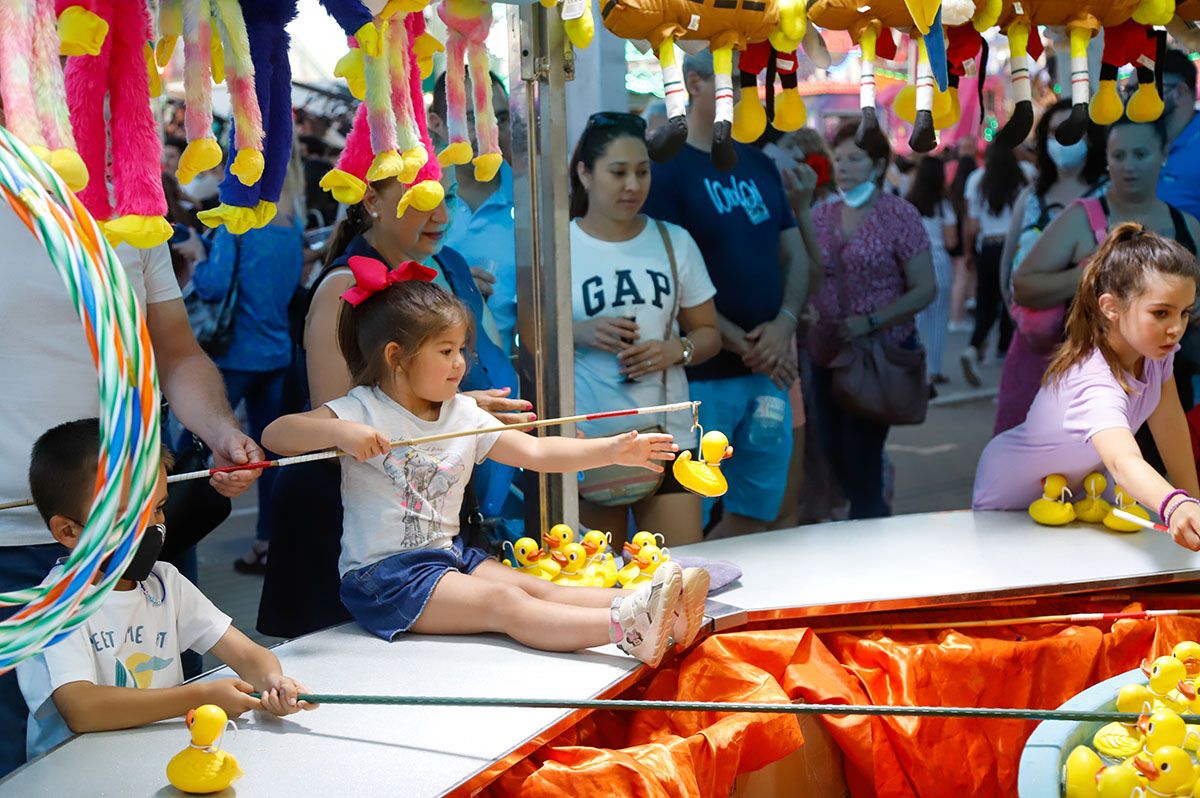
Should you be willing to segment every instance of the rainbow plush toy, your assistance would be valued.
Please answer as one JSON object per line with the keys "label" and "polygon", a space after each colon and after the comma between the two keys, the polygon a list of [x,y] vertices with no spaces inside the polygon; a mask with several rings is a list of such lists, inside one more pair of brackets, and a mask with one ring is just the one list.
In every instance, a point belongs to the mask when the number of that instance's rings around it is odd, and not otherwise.
{"label": "rainbow plush toy", "polygon": [[[499,140],[499,132],[492,104],[492,89],[486,41],[493,19],[490,2],[486,0],[442,0],[437,13],[447,27],[446,75],[448,146],[438,155],[441,166],[475,164],[475,180],[486,183],[494,178],[502,162]],[[480,152],[474,159],[467,127],[465,83],[467,61],[470,65],[476,140]]]}
{"label": "rainbow plush toy", "polygon": [[[435,209],[444,199],[444,190],[440,182],[441,170],[427,131],[421,77],[433,64],[421,64],[423,58],[415,44],[432,38],[426,33],[423,14],[397,11],[384,20],[386,45],[383,58],[363,57],[366,74],[384,72],[365,79],[367,100],[360,106],[337,167],[322,178],[321,187],[330,192],[339,203],[355,204],[361,201],[368,182],[394,177],[409,186],[398,205],[397,216],[411,206],[426,212]],[[414,141],[421,154],[399,152],[399,129],[404,131],[405,141]],[[384,69],[371,66],[371,62],[385,60]],[[374,85],[382,79],[385,85]],[[409,164],[417,164],[410,171]]]}
{"label": "rainbow plush toy", "polygon": [[[67,101],[81,155],[90,179],[78,196],[95,219],[103,221],[106,236],[114,243],[125,242],[144,249],[166,242],[173,230],[163,217],[167,209],[161,181],[161,142],[149,102],[154,81],[158,76],[151,51],[152,21],[144,0],[56,0],[64,52],[77,53],[68,58],[65,74]],[[107,166],[111,142],[111,182],[116,203],[110,200]],[[105,98],[108,102],[109,119],[105,114]]]}
{"label": "rainbow plush toy", "polygon": [[[247,181],[248,175],[238,174],[239,161],[236,157],[227,166],[226,176],[220,187],[221,205],[198,216],[209,227],[224,225],[235,235],[268,224],[274,217],[286,173],[292,145],[291,73],[288,55],[289,38],[285,27],[296,15],[296,0],[242,0],[241,9],[246,27],[257,104],[262,116],[264,136],[262,179]],[[353,35],[364,53],[377,56],[383,44],[369,10],[358,0],[322,0],[322,4],[349,36]],[[244,122],[235,116],[232,135],[233,147],[242,151],[239,127]],[[235,88],[231,71],[231,95],[245,88],[243,83]]]}
{"label": "rainbow plush toy", "polygon": [[261,176],[264,167],[262,119],[255,92],[253,64],[250,57],[247,32],[241,9],[235,0],[163,0],[160,10],[160,39],[156,48],[156,60],[161,68],[169,61],[177,39],[181,36],[184,40],[185,132],[188,144],[181,156],[176,174],[181,183],[187,184],[201,173],[221,164],[222,152],[213,132],[211,84],[225,81],[228,54],[229,93],[237,134],[235,143],[236,155],[231,170],[245,185],[253,185]]}
{"label": "rainbow plush toy", "polygon": [[68,114],[64,79],[58,56],[60,47],[53,0],[0,0],[0,83],[0,96],[3,100],[6,127],[51,165],[73,191],[79,192],[88,183],[88,171],[77,150]]}

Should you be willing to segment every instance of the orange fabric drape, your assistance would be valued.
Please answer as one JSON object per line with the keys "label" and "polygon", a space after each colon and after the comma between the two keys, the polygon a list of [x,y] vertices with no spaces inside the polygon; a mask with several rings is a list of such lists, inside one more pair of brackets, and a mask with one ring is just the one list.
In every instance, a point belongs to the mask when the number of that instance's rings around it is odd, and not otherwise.
{"label": "orange fabric drape", "polygon": [[[1167,653],[1181,640],[1200,639],[1200,618],[1163,618],[1092,626],[1045,625],[974,630],[819,635],[806,627],[720,634],[708,639],[674,668],[663,668],[624,698],[729,701],[801,700],[811,703],[833,703],[1053,708],[1090,685],[1137,666],[1145,658]],[[663,712],[595,712],[498,778],[482,794],[493,796],[726,796],[737,775],[779,760],[804,744],[796,719],[790,716]],[[963,795],[1003,798],[1014,795],[1021,749],[1036,723],[1027,721],[933,718],[823,717],[822,721],[843,752],[846,781],[855,798]]]}

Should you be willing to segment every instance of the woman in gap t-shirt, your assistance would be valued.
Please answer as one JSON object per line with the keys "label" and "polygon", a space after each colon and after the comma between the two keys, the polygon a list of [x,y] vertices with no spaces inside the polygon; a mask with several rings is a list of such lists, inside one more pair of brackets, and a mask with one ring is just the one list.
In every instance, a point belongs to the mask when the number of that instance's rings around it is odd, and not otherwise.
{"label": "woman in gap t-shirt", "polygon": [[[721,346],[713,300],[715,291],[696,243],[683,228],[649,219],[639,213],[651,187],[644,120],[627,113],[601,112],[590,117],[571,161],[571,243],[576,411],[586,413],[687,401],[689,396],[684,366],[700,363],[716,354]],[[669,467],[657,491],[631,505],[608,507],[580,500],[580,517],[585,526],[611,532],[618,547],[627,529],[627,509],[632,509],[637,528],[662,533],[672,546],[701,539],[701,499],[678,484]],[[611,435],[632,428],[658,424],[674,436],[681,448],[696,447],[697,440],[687,413],[657,415],[578,424],[579,432],[590,437]]]}

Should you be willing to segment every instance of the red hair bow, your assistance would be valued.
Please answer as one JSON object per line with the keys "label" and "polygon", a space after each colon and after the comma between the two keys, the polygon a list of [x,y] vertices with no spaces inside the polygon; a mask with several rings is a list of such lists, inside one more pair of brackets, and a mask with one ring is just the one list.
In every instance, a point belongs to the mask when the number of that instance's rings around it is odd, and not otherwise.
{"label": "red hair bow", "polygon": [[348,259],[348,265],[357,283],[340,296],[352,306],[357,306],[373,295],[394,284],[410,281],[433,282],[438,272],[414,261],[405,261],[394,269],[389,269],[385,263],[377,259],[363,256],[353,256]]}
{"label": "red hair bow", "polygon": [[817,186],[824,186],[830,181],[832,174],[832,168],[829,159],[824,155],[820,153],[810,153],[805,159],[805,163],[816,172],[817,178]]}

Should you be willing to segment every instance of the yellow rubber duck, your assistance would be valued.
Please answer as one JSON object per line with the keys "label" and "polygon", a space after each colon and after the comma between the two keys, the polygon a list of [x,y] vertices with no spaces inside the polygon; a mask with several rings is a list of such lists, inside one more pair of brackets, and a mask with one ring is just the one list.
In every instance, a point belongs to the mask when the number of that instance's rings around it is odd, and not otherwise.
{"label": "yellow rubber duck", "polygon": [[183,792],[197,794],[218,792],[227,788],[243,774],[235,758],[230,754],[217,748],[216,744],[227,724],[227,714],[216,705],[206,704],[190,711],[185,721],[191,732],[191,744],[172,758],[166,768],[166,775],[172,785]]}
{"label": "yellow rubber duck", "polygon": [[536,541],[528,537],[521,537],[516,542],[507,544],[512,548],[514,561],[505,558],[502,563],[536,577],[550,581],[557,577],[561,570],[559,565],[551,558],[549,554],[538,547]]}
{"label": "yellow rubber duck", "polygon": [[690,450],[681,451],[676,458],[672,467],[674,477],[683,487],[692,492],[705,497],[717,497],[725,494],[728,489],[727,481],[720,469],[720,462],[733,455],[733,449],[729,444],[727,437],[719,431],[711,431],[704,434],[700,444],[700,461],[693,461]]}
{"label": "yellow rubber duck", "polygon": [[568,525],[559,523],[553,526],[548,531],[543,533],[542,539],[546,548],[552,550],[561,550],[562,546],[569,543],[574,542],[575,534],[574,530]]}
{"label": "yellow rubber duck", "polygon": [[1184,664],[1189,677],[1195,677],[1200,674],[1200,643],[1193,641],[1183,641],[1175,646],[1172,651],[1172,655],[1177,659]]}
{"label": "yellow rubber duck", "polygon": [[588,563],[588,556],[583,546],[578,543],[572,542],[564,545],[560,551],[555,551],[552,555],[561,568],[559,575],[553,580],[556,584],[585,587],[600,586],[594,574],[587,569]]}
{"label": "yellow rubber duck", "polygon": [[1105,767],[1103,760],[1087,746],[1079,745],[1074,748],[1067,759],[1064,768],[1065,798],[1126,798],[1137,793],[1139,787],[1144,792],[1147,781],[1133,764],[1134,759],[1128,759],[1114,766]]}
{"label": "yellow rubber duck", "polygon": [[1190,712],[1190,703],[1196,699],[1196,693],[1194,685],[1186,679],[1187,674],[1186,667],[1174,656],[1167,655],[1156,658],[1152,664],[1142,663],[1141,669],[1149,680],[1147,687],[1161,705],[1180,713]]}
{"label": "yellow rubber duck", "polygon": [[631,540],[632,548],[635,555],[642,546],[649,545],[655,545],[662,549],[665,545],[665,537],[660,533],[653,533],[643,530],[636,533]]}
{"label": "yellow rubber duck", "polygon": [[1042,497],[1032,503],[1028,509],[1029,515],[1039,524],[1051,526],[1062,526],[1076,519],[1074,507],[1064,500],[1071,495],[1065,476],[1058,474],[1052,474],[1042,479],[1043,493]]}
{"label": "yellow rubber duck", "polygon": [[605,533],[598,530],[592,530],[585,534],[581,542],[589,559],[589,563],[587,567],[600,586],[608,588],[615,586],[618,576],[618,571],[615,559],[609,548],[611,537],[610,533]]}
{"label": "yellow rubber duck", "polygon": [[1091,523],[1101,523],[1110,514],[1112,506],[1101,497],[1107,486],[1107,480],[1102,474],[1093,472],[1085,477],[1083,484],[1087,497],[1074,504],[1076,519]]}
{"label": "yellow rubber duck", "polygon": [[[1124,686],[1118,694],[1117,710],[1121,712],[1140,713],[1137,724],[1114,722],[1101,727],[1093,737],[1093,745],[1097,751],[1110,757],[1124,759],[1140,753],[1150,753],[1165,745],[1185,746],[1185,742],[1200,743],[1200,734],[1194,742],[1189,736],[1189,730],[1178,713],[1158,703],[1155,697],[1144,685],[1133,685]],[[1157,708],[1150,711],[1157,704]]]}
{"label": "yellow rubber duck", "polygon": [[635,555],[630,550],[632,544],[626,544],[626,549],[633,556],[628,565],[621,569],[618,575],[618,579],[622,587],[627,588],[639,586],[649,582],[658,566],[669,559],[669,554],[664,550],[653,544],[642,545]]}
{"label": "yellow rubber duck", "polygon": [[[1114,495],[1118,507],[1125,512],[1149,520],[1149,515],[1145,509],[1140,506],[1119,486],[1115,486]],[[1112,530],[1122,532],[1138,532],[1142,530],[1141,526],[1118,517],[1110,511],[1103,520],[1104,526]]]}
{"label": "yellow rubber duck", "polygon": [[1132,764],[1147,781],[1146,791],[1149,795],[1170,796],[1188,795],[1192,794],[1197,782],[1197,772],[1189,754],[1179,746],[1168,745],[1160,748],[1148,756],[1140,755],[1134,758]]}
{"label": "yellow rubber duck", "polygon": [[1096,794],[1100,798],[1128,798],[1140,788],[1144,791],[1147,781],[1134,764],[1135,760],[1121,763],[1110,767],[1103,768],[1096,776]]}

